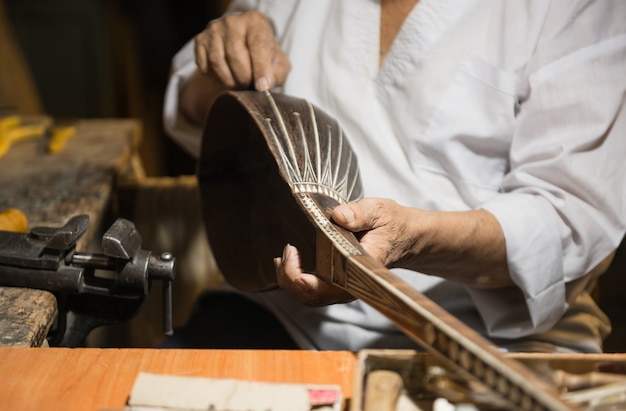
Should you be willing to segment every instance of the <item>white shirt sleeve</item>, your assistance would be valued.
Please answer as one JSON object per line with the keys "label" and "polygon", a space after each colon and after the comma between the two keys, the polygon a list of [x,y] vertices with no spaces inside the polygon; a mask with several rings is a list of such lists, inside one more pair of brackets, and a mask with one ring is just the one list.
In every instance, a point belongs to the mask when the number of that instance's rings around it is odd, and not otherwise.
{"label": "white shirt sleeve", "polygon": [[194,41],[190,40],[175,56],[172,62],[171,75],[166,89],[163,112],[164,126],[166,133],[173,139],[187,152],[195,158],[199,157],[202,131],[199,127],[189,122],[181,112],[179,108],[179,93],[185,83],[197,68],[194,55]]}
{"label": "white shirt sleeve", "polygon": [[474,300],[479,308],[492,335],[511,337],[522,335],[524,330],[545,331],[552,327],[565,311],[574,296],[566,295],[566,284],[584,276],[618,246],[624,234],[626,219],[626,161],[626,112],[623,105],[626,92],[626,57],[625,8],[620,5],[615,7],[588,7],[583,10],[565,6],[565,10],[554,10],[550,18],[563,24],[546,26],[547,32],[528,67],[527,96],[521,103],[510,153],[510,168],[501,187],[503,193],[481,206],[496,216],[504,232],[510,273],[525,297],[528,313],[525,321],[517,322],[511,317],[521,313],[507,313],[505,299],[495,296],[499,291],[471,290]]}

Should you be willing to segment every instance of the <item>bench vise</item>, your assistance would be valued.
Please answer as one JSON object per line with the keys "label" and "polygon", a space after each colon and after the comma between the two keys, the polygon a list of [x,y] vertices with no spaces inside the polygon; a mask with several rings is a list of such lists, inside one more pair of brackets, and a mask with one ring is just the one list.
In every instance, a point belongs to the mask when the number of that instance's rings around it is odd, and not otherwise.
{"label": "bench vise", "polygon": [[5,286],[33,288],[52,292],[57,300],[59,315],[48,336],[50,346],[76,347],[81,345],[91,330],[99,326],[127,321],[138,312],[150,290],[153,279],[163,281],[164,333],[172,336],[172,283],[175,277],[175,258],[167,252],[157,256],[141,248],[142,238],[131,221],[123,219],[117,219],[102,237],[102,254],[76,252],[76,242],[87,230],[89,223],[89,215],[78,215],[73,217],[62,227],[34,227],[28,234],[0,230],[0,285]]}

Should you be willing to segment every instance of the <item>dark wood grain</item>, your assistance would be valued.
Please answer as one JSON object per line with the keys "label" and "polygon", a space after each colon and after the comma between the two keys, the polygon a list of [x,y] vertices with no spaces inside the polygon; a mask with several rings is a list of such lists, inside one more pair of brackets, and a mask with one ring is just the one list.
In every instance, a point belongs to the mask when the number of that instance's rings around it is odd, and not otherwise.
{"label": "dark wood grain", "polygon": [[39,347],[43,345],[47,334],[57,315],[57,306],[55,296],[47,291],[5,287],[0,287],[0,346],[9,347]]}

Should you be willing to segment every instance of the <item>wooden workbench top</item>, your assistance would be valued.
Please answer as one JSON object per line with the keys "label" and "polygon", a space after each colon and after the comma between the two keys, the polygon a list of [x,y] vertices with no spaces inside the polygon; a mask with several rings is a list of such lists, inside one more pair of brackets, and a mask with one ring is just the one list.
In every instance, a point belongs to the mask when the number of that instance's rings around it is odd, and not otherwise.
{"label": "wooden workbench top", "polygon": [[81,120],[76,123],[76,133],[59,153],[50,154],[45,151],[45,140],[35,139],[15,143],[0,161],[0,211],[9,208],[17,208],[26,214],[31,227],[39,225],[61,226],[71,217],[80,213],[89,214],[91,220],[90,229],[95,230],[101,219],[110,198],[115,176],[120,173],[130,164],[130,159],[139,142],[140,134],[140,122],[129,119],[105,119],[101,120]]}
{"label": "wooden workbench top", "polygon": [[[347,411],[353,397],[362,390],[360,377],[368,369],[390,369],[401,366],[398,357],[414,364],[426,361],[430,354],[401,350],[365,350],[358,355],[348,351],[166,349],[32,348],[6,347],[0,350],[0,410],[46,411],[103,411],[120,410],[124,407],[139,372],[178,376],[235,379],[264,382],[337,385],[341,387]],[[625,354],[570,354],[512,353],[507,355],[543,372],[549,367],[577,374],[596,370],[597,364],[612,364],[617,369],[622,370],[626,360]],[[385,358],[397,358],[393,362],[381,360]]]}
{"label": "wooden workbench top", "polygon": [[[78,250],[85,251],[95,239],[98,243],[105,216],[109,208],[116,177],[127,172],[141,136],[141,126],[138,121],[130,119],[99,119],[95,120],[80,120],[75,123],[76,133],[59,152],[52,154],[46,152],[44,138],[26,140],[13,144],[0,161],[0,212],[9,208],[16,208],[22,211],[28,219],[30,227],[41,226],[61,227],[76,214],[87,214],[90,218],[90,223],[87,231],[76,245]],[[42,344],[56,314],[56,301],[50,293],[26,289],[9,289],[0,287],[0,346],[38,346]]]}
{"label": "wooden workbench top", "polygon": [[0,410],[90,411],[122,409],[139,372],[159,373],[172,375],[238,379],[271,382],[319,384],[339,384],[342,388],[344,398],[351,398],[356,359],[355,354],[348,352],[287,351],[255,350],[184,350],[128,349],[0,348]]}

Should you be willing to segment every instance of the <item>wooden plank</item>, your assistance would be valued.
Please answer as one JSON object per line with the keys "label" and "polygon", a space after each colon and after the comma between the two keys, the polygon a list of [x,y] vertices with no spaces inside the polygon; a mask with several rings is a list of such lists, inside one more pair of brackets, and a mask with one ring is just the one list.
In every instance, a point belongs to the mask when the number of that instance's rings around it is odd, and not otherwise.
{"label": "wooden plank", "polygon": [[24,289],[20,288],[0,287],[0,322],[0,346],[39,347],[43,345],[47,334],[57,314],[57,306],[55,297],[47,291]]}
{"label": "wooden plank", "polygon": [[261,350],[168,350],[146,349],[76,349],[54,348],[33,349],[23,348],[0,348],[0,408],[0,409],[41,410],[55,411],[122,409],[126,401],[136,377],[140,371],[173,375],[239,379],[251,381],[320,384],[337,384],[341,386],[345,398],[351,398],[356,356],[349,352],[285,351]]}

